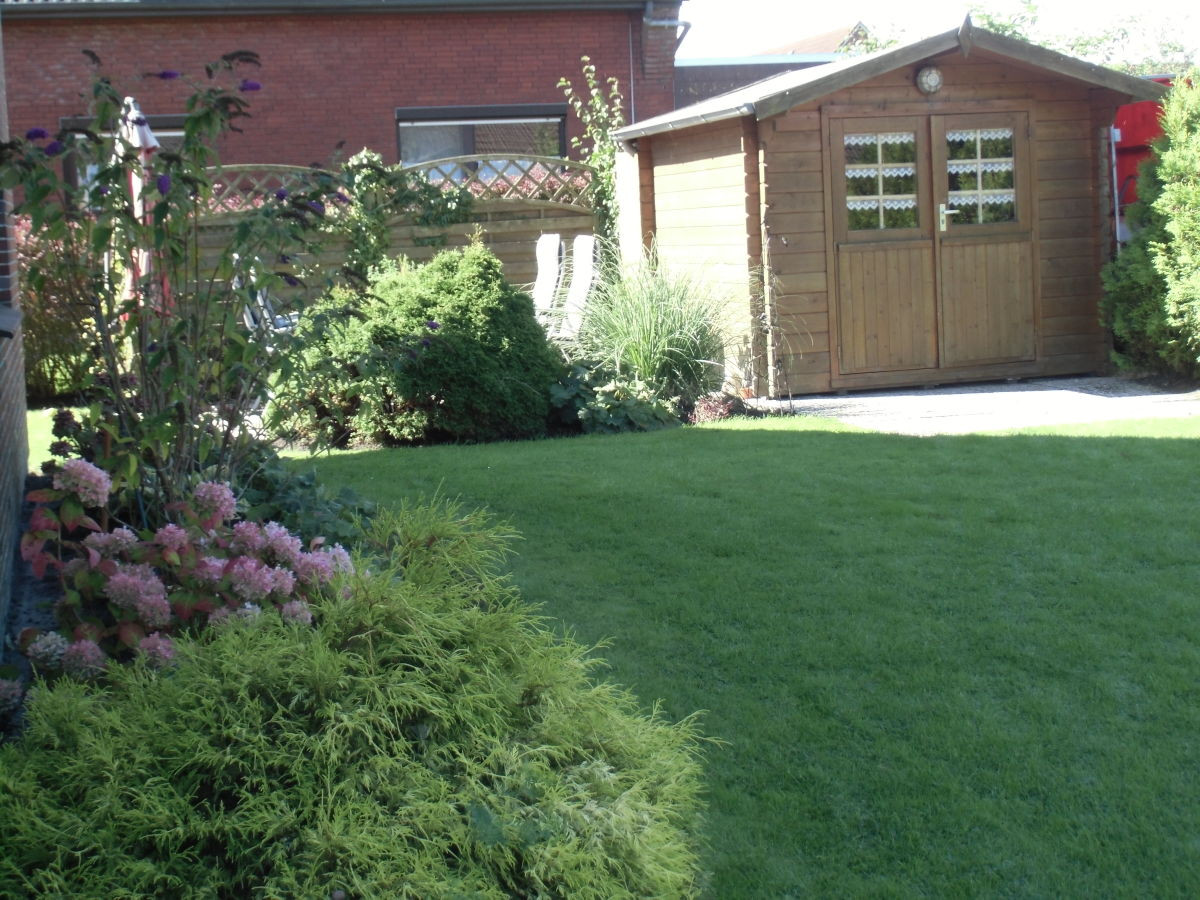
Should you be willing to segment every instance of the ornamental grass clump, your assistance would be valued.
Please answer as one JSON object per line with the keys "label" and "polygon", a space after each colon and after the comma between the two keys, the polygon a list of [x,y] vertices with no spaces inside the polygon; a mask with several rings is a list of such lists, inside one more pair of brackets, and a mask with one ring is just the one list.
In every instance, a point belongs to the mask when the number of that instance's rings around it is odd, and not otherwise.
{"label": "ornamental grass clump", "polygon": [[637,266],[607,272],[589,299],[579,341],[584,355],[604,361],[622,374],[647,382],[660,397],[674,399],[683,410],[689,410],[696,399],[720,387],[727,339],[720,319],[720,305],[709,290],[693,278],[661,268],[652,256]]}
{"label": "ornamental grass clump", "polygon": [[314,626],[265,615],[239,619],[176,642],[174,664],[165,674],[142,662],[115,670],[106,688],[67,680],[35,686],[22,739],[0,748],[0,818],[5,822],[0,883],[29,896],[326,897],[570,897],[578,900],[694,896],[702,889],[697,838],[699,767],[694,722],[667,724],[658,713],[642,714],[628,693],[592,678],[597,663],[578,645],[555,637],[498,572],[507,551],[506,533],[443,503],[381,516],[366,539],[370,554],[338,590],[313,600]]}

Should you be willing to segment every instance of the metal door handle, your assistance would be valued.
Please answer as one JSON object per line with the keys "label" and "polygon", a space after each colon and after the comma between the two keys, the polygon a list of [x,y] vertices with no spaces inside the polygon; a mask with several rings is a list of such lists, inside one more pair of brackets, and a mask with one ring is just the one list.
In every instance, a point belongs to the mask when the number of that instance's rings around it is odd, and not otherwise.
{"label": "metal door handle", "polygon": [[961,211],[955,209],[948,209],[946,203],[941,203],[939,206],[939,230],[943,232],[947,231],[947,216],[957,214]]}

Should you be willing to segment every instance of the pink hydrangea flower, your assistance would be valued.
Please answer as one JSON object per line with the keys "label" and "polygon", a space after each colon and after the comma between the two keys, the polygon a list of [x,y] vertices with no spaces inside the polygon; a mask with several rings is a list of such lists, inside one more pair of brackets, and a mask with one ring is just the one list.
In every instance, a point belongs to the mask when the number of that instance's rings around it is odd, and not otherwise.
{"label": "pink hydrangea flower", "polygon": [[86,507],[92,508],[105,506],[111,489],[111,478],[106,472],[83,459],[72,459],[64,463],[54,477],[53,484],[54,489],[68,491],[76,494]]}
{"label": "pink hydrangea flower", "polygon": [[83,540],[83,544],[99,553],[102,557],[114,558],[133,549],[138,541],[137,535],[131,530],[125,527],[121,527],[109,532],[95,532],[89,535]]}
{"label": "pink hydrangea flower", "polygon": [[189,543],[189,536],[185,529],[175,524],[167,524],[158,529],[153,540],[164,549],[178,553],[182,551]]}
{"label": "pink hydrangea flower", "polygon": [[105,584],[104,591],[109,600],[119,607],[128,610],[135,610],[144,602],[156,603],[160,601],[166,603],[166,589],[163,583],[148,565],[121,565]]}
{"label": "pink hydrangea flower", "polygon": [[233,526],[233,547],[236,552],[243,553],[256,553],[262,550],[267,543],[262,529],[257,523],[249,521],[240,521]]}
{"label": "pink hydrangea flower", "polygon": [[8,679],[0,679],[0,716],[10,715],[20,707],[24,691],[24,686],[20,681]]}
{"label": "pink hydrangea flower", "polygon": [[154,629],[162,628],[170,624],[172,612],[170,605],[165,596],[143,596],[137,600],[135,610],[140,620],[148,627]]}
{"label": "pink hydrangea flower", "polygon": [[263,526],[262,531],[266,544],[266,549],[271,553],[277,561],[293,567],[302,550],[302,545],[300,539],[294,536],[283,526],[275,522],[268,522]]}
{"label": "pink hydrangea flower", "polygon": [[236,513],[236,499],[229,484],[214,482],[205,482],[198,485],[192,495],[198,512],[202,519],[216,518],[217,521],[226,521],[233,518]]}
{"label": "pink hydrangea flower", "polygon": [[227,560],[217,557],[208,556],[201,559],[196,565],[192,573],[198,579],[212,583],[217,583],[224,575]]}
{"label": "pink hydrangea flower", "polygon": [[335,544],[324,551],[330,558],[332,564],[335,571],[344,573],[353,572],[353,563],[350,554],[339,544]]}
{"label": "pink hydrangea flower", "polygon": [[261,600],[271,593],[275,585],[275,580],[271,569],[259,560],[252,557],[244,556],[237,558],[230,567],[229,574],[232,590],[245,601]]}
{"label": "pink hydrangea flower", "polygon": [[69,645],[64,651],[62,658],[62,668],[66,673],[75,677],[86,679],[96,677],[103,673],[107,660],[105,653],[94,640],[83,639]]}
{"label": "pink hydrangea flower", "polygon": [[170,638],[156,631],[139,641],[139,648],[146,656],[150,664],[158,668],[163,668],[171,663],[175,655],[175,648]]}
{"label": "pink hydrangea flower", "polygon": [[68,645],[66,638],[58,632],[51,631],[42,633],[29,644],[25,652],[26,656],[37,666],[48,669],[56,669],[61,666],[63,654]]}
{"label": "pink hydrangea flower", "polygon": [[329,582],[332,578],[334,573],[332,559],[327,553],[319,551],[310,553],[302,553],[297,560],[294,568],[298,579],[307,586],[318,586]]}
{"label": "pink hydrangea flower", "polygon": [[82,557],[76,557],[69,560],[61,566],[61,570],[63,577],[68,580],[72,579],[78,574],[88,569],[88,560]]}
{"label": "pink hydrangea flower", "polygon": [[224,606],[216,609],[209,614],[207,622],[210,626],[214,626],[222,624],[230,620],[234,610],[228,607]]}
{"label": "pink hydrangea flower", "polygon": [[311,625],[313,620],[313,615],[307,603],[301,600],[293,600],[283,604],[280,608],[281,617],[287,622],[295,624]]}
{"label": "pink hydrangea flower", "polygon": [[296,578],[291,571],[285,568],[280,567],[276,567],[271,570],[273,581],[272,593],[283,597],[290,596],[295,589]]}

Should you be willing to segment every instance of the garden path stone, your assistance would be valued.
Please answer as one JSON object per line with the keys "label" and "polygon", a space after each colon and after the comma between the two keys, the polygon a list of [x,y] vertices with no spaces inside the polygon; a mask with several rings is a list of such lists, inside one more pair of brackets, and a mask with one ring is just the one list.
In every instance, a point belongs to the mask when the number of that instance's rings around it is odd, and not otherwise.
{"label": "garden path stone", "polygon": [[845,394],[801,396],[783,400],[752,400],[747,405],[769,412],[827,417],[875,431],[920,436],[1006,430],[1042,425],[1061,425],[1143,418],[1180,418],[1200,415],[1200,390],[1193,386],[1181,389],[1127,376],[1033,378],[1023,381],[884,390]]}

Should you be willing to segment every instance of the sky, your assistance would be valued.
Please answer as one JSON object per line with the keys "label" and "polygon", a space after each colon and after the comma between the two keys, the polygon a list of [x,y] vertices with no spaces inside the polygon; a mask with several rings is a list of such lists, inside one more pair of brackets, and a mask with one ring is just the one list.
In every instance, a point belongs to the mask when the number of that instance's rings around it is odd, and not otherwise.
{"label": "sky", "polygon": [[[947,31],[960,24],[973,4],[997,15],[1019,11],[1019,0],[981,0],[976,4],[951,0],[917,0],[905,4],[892,0],[857,0],[853,3],[805,3],[800,0],[684,0],[679,17],[693,24],[678,53],[680,59],[751,55],[797,39],[861,21],[869,27],[894,33],[905,30],[911,40]],[[1193,50],[1191,58],[1200,63],[1200,17],[1196,0],[1042,0],[1036,4],[1039,33],[1050,35],[1103,31],[1136,12],[1140,21],[1153,29],[1165,29]],[[1081,21],[1080,9],[1087,9],[1086,19]]]}

